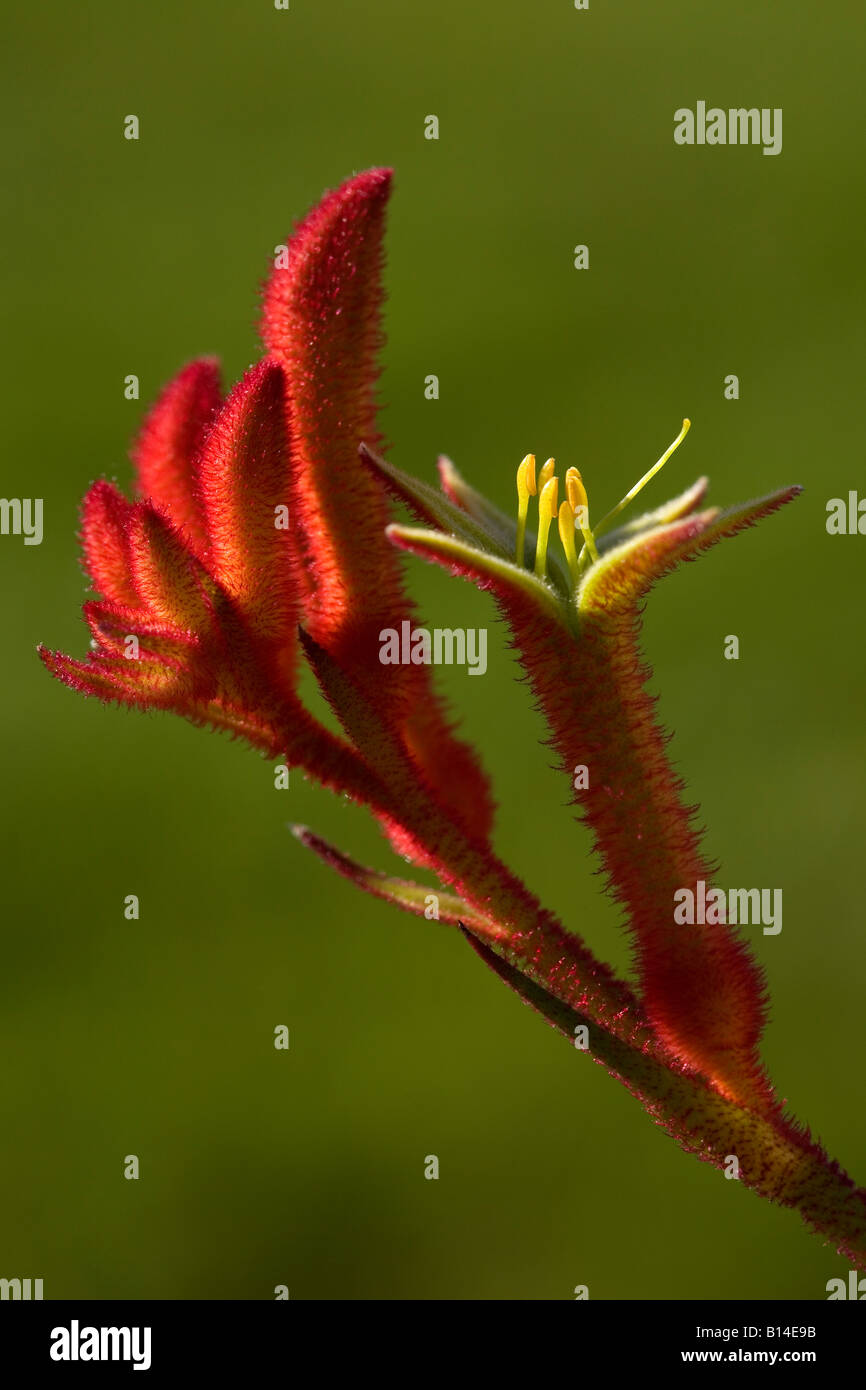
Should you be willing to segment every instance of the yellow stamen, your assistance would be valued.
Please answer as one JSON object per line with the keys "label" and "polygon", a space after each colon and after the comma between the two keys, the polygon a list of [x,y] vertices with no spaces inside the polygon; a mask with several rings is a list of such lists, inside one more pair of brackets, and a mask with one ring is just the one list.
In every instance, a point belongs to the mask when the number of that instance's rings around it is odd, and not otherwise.
{"label": "yellow stamen", "polygon": [[678,436],[661,457],[608,514],[603,519],[595,529],[595,536],[599,535],[606,530],[611,522],[643,488],[662,467],[683,441],[690,428],[690,420],[686,418],[683,422],[682,428]]}
{"label": "yellow stamen", "polygon": [[570,467],[566,472],[565,479],[567,496],[576,514],[578,506],[587,506],[587,496],[580,472],[576,467]]}
{"label": "yellow stamen", "polygon": [[535,574],[541,578],[546,577],[546,568],[548,537],[552,520],[557,511],[558,491],[558,479],[554,476],[550,476],[540,491],[538,508],[539,512],[538,532],[535,561]]}
{"label": "yellow stamen", "polygon": [[598,554],[595,543],[593,532],[590,527],[588,501],[586,490],[582,480],[582,476],[577,468],[573,467],[567,470],[566,477],[566,487],[569,501],[573,509],[575,523],[580,529],[583,537],[586,550],[594,561],[598,559]]}
{"label": "yellow stamen", "polygon": [[516,544],[516,563],[522,567],[524,563],[525,537],[529,499],[530,495],[536,495],[535,456],[528,453],[518,467],[517,474],[518,508],[518,518]]}
{"label": "yellow stamen", "polygon": [[555,459],[549,458],[540,470],[538,481],[538,489],[540,493],[548,481],[553,477],[555,469]]}
{"label": "yellow stamen", "polygon": [[575,511],[571,501],[563,501],[559,509],[558,518],[558,526],[560,538],[565,552],[569,570],[572,580],[576,586],[580,577],[580,572],[575,540]]}

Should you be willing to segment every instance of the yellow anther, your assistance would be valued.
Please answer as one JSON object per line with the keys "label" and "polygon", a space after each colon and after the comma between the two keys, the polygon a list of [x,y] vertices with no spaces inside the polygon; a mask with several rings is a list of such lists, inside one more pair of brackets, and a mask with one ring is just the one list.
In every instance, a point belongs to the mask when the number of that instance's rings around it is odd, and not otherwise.
{"label": "yellow anther", "polygon": [[549,480],[553,477],[555,469],[555,459],[549,458],[540,471],[538,481],[538,489],[540,494]]}
{"label": "yellow anther", "polygon": [[598,555],[593,534],[590,527],[588,501],[586,490],[579,469],[572,467],[567,470],[566,477],[566,488],[569,501],[573,511],[574,524],[580,528],[586,549],[593,560],[598,560]]}
{"label": "yellow anther", "polygon": [[554,476],[549,476],[540,489],[538,531],[535,562],[535,574],[542,579],[546,576],[546,565],[549,530],[554,516],[557,512],[558,492],[558,479]]}
{"label": "yellow anther", "polygon": [[518,467],[517,474],[517,485],[519,499],[528,501],[529,495],[536,495],[536,476],[535,472],[536,464],[535,455],[527,454]]}
{"label": "yellow anther", "polygon": [[575,541],[575,511],[571,501],[565,500],[560,506],[558,516],[558,526],[560,538],[565,552],[570,575],[575,585],[579,582],[580,574],[579,564]]}
{"label": "yellow anther", "polygon": [[596,536],[607,530],[610,523],[644,487],[663,466],[682,442],[690,429],[690,420],[686,418],[683,422],[681,432],[661,457],[629,491],[613,509],[603,519],[595,529]]}
{"label": "yellow anther", "polygon": [[579,470],[575,467],[571,467],[567,470],[565,478],[567,496],[576,515],[579,507],[583,507],[588,511],[588,501],[586,491]]}
{"label": "yellow anther", "polygon": [[522,567],[524,563],[525,536],[529,497],[537,493],[535,470],[536,461],[534,455],[528,453],[517,468],[518,514],[516,545],[516,563]]}

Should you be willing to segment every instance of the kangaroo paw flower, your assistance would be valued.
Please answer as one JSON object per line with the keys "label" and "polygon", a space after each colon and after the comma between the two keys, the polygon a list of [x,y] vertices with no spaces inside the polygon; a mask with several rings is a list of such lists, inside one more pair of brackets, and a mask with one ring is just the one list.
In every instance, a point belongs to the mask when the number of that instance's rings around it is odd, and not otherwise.
{"label": "kangaroo paw flower", "polygon": [[[681,783],[668,765],[665,736],[658,726],[637,641],[641,601],[658,578],[726,536],[733,535],[792,499],[800,489],[790,488],[730,510],[692,511],[706,490],[702,480],[680,498],[633,526],[609,532],[603,553],[596,539],[663,464],[688,430],[687,421],[677,441],[595,530],[591,528],[586,488],[576,468],[566,472],[566,497],[559,509],[553,460],[535,477],[531,455],[520,464],[517,475],[518,511],[512,556],[506,557],[501,525],[486,521],[478,505],[467,515],[368,453],[367,461],[399,497],[436,530],[391,526],[387,534],[399,546],[435,562],[491,591],[508,623],[548,725],[564,776],[579,764],[587,775],[573,792],[601,853],[612,893],[624,907],[635,943],[644,1007],[663,1044],[732,1097],[760,1107],[772,1104],[772,1092],[756,1053],[766,1013],[764,979],[741,935],[731,926],[681,927],[674,920],[676,890],[713,876],[701,851],[692,808],[683,804]],[[551,563],[551,526],[555,514],[566,566]],[[529,502],[537,494],[539,521],[533,547],[527,547]],[[461,495],[449,475],[452,495]]]}
{"label": "kangaroo paw flower", "polygon": [[[328,194],[282,246],[263,293],[262,333],[267,353],[223,399],[217,362],[207,357],[186,365],[160,395],[134,443],[135,501],[104,480],[91,486],[81,509],[82,557],[95,593],[83,606],[92,649],[84,660],[39,648],[49,672],[78,692],[137,708],[168,710],[243,739],[370,808],[396,851],[437,878],[437,889],[362,865],[305,828],[294,828],[299,841],[355,886],[414,915],[430,915],[461,930],[493,973],[625,1086],[687,1151],[720,1167],[735,1153],[744,1182],[762,1195],[795,1208],[859,1266],[866,1266],[866,1196],[779,1105],[757,1052],[767,1005],[764,977],[738,928],[722,922],[684,925],[675,914],[677,895],[713,878],[694,815],[668,757],[638,640],[642,607],[657,580],[794,499],[795,486],[728,510],[706,506],[707,479],[633,520],[622,514],[684,440],[689,421],[653,466],[598,522],[583,472],[526,454],[517,468],[514,515],[493,506],[441,457],[438,490],[384,460],[375,404],[382,297],[382,241],[392,173],[373,168]],[[493,796],[474,750],[458,739],[425,665],[382,665],[381,638],[413,616],[401,573],[400,549],[422,556],[490,592],[506,619],[576,805],[587,824],[632,938],[641,993],[615,975],[497,856],[490,842]],[[299,698],[297,674],[306,661],[344,730],[336,736],[317,721]],[[388,525],[389,497],[407,504],[419,525]]]}

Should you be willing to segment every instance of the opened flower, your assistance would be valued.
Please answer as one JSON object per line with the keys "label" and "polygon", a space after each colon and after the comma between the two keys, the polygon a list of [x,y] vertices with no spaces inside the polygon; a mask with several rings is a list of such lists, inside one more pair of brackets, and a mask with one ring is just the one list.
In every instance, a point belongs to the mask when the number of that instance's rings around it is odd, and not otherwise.
{"label": "opened flower", "polygon": [[[166,709],[240,737],[370,808],[403,859],[436,876],[437,917],[461,930],[484,961],[572,1042],[582,1033],[591,1056],[625,1084],[683,1147],[720,1168],[736,1156],[740,1178],[759,1193],[793,1207],[861,1268],[866,1264],[866,1196],[782,1109],[759,1057],[766,987],[745,940],[731,924],[678,924],[673,911],[676,891],[713,878],[679,780],[670,767],[638,645],[640,609],[656,580],[793,499],[796,486],[728,510],[704,507],[705,478],[669,503],[631,521],[621,514],[684,438],[689,423],[649,473],[595,526],[580,471],[527,457],[518,465],[516,514],[509,518],[476,492],[447,460],[440,461],[441,490],[414,479],[380,457],[374,397],[380,330],[382,234],[391,173],[372,169],[328,195],[298,227],[266,284],[261,317],[265,356],[223,400],[216,363],[206,358],[184,368],[157,401],[134,447],[137,501],[98,481],[85,498],[82,517],[84,561],[97,597],[83,606],[94,647],[85,661],[42,650],[48,670],[82,693],[143,708]],[[496,855],[490,842],[494,798],[475,753],[459,739],[423,665],[381,665],[380,636],[413,616],[400,571],[400,548],[432,561],[490,591],[508,625],[550,733],[550,742],[634,939],[638,988],[617,979]],[[412,913],[424,914],[431,886],[361,866],[302,826],[297,838],[357,886]],[[296,690],[301,661],[310,665],[345,732],[333,735],[304,707]],[[388,524],[388,494],[410,507],[419,525]]]}

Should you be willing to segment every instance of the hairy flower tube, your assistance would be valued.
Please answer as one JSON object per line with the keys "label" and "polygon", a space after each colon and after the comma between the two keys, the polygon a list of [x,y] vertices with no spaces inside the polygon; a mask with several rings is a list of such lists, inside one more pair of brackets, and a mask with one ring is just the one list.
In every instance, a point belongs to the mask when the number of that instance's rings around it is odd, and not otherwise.
{"label": "hairy flower tube", "polygon": [[[381,334],[382,242],[391,171],[373,168],[331,193],[297,226],[264,288],[261,327],[265,355],[224,398],[214,360],[193,361],[164,389],[135,443],[136,501],[98,481],[83,500],[81,536],[87,573],[98,597],[83,605],[93,647],[85,661],[39,649],[48,670],[77,691],[140,708],[166,709],[237,736],[370,808],[401,857],[439,879],[439,919],[463,932],[486,964],[571,1041],[585,1027],[589,1051],[685,1149],[719,1168],[736,1154],[742,1181],[760,1194],[794,1208],[861,1269],[866,1265],[866,1196],[782,1108],[758,1053],[767,1008],[764,978],[738,928],[724,923],[679,924],[672,909],[676,890],[713,880],[690,805],[669,762],[638,642],[641,609],[656,580],[788,503],[800,490],[792,486],[729,510],[705,506],[706,478],[656,510],[626,521],[620,515],[684,439],[689,421],[659,460],[596,525],[581,471],[527,455],[518,466],[515,515],[494,508],[443,458],[438,490],[381,459],[374,396]],[[594,844],[634,945],[636,983],[620,981],[496,854],[491,839],[494,798],[477,756],[459,737],[422,664],[381,666],[378,638],[413,614],[400,569],[400,549],[422,557],[490,592],[506,622],[548,728],[551,747]],[[297,839],[356,886],[411,913],[423,915],[429,885],[362,866],[303,826]],[[344,733],[332,734],[302,704],[296,683],[301,662],[309,664]],[[418,525],[388,523],[392,497],[409,507]]]}

